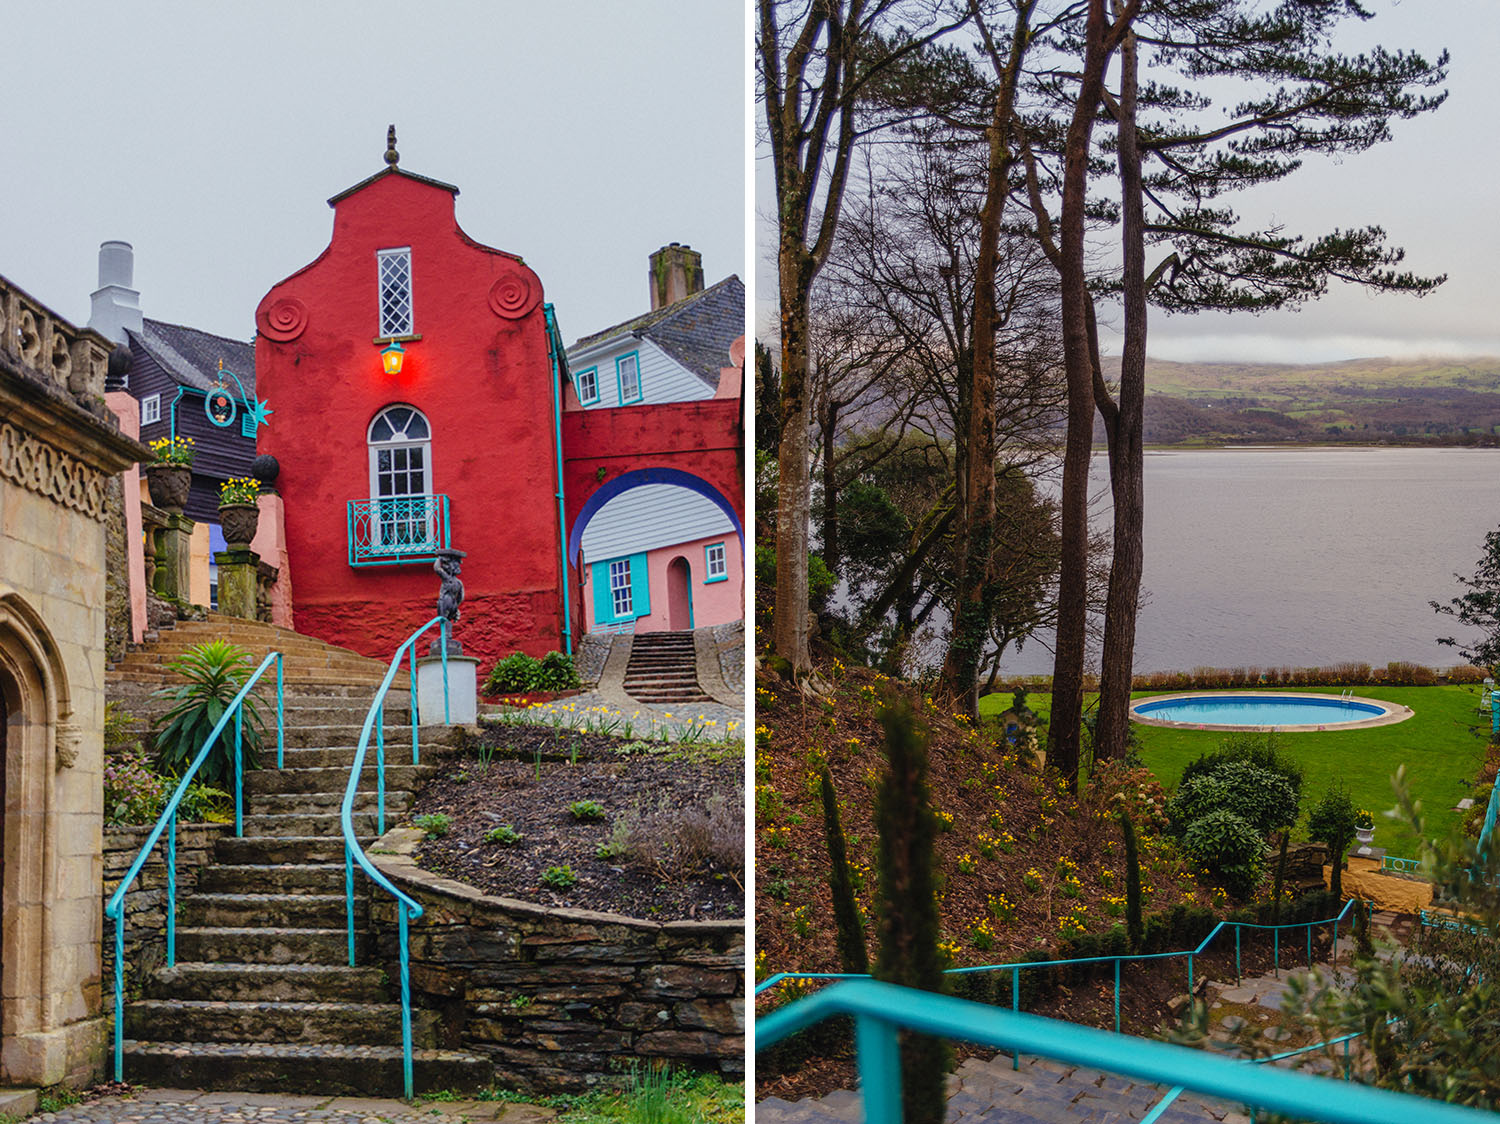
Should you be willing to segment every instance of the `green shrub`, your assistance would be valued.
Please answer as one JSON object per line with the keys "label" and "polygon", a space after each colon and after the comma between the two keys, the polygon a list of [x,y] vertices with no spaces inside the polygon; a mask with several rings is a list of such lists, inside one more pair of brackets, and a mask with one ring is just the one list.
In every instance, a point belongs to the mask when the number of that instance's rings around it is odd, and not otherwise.
{"label": "green shrub", "polygon": [[138,746],[107,756],[104,765],[104,814],[106,823],[113,825],[151,824],[156,821],[168,797],[166,780],[151,771],[144,752]]}
{"label": "green shrub", "polygon": [[[209,735],[255,668],[248,651],[220,639],[193,646],[167,666],[188,680],[184,685],[160,689],[157,695],[174,700],[173,705],[160,717],[155,737],[159,763],[163,770],[181,776],[207,742]],[[232,717],[224,726],[196,776],[205,783],[224,789],[233,786],[235,721]],[[256,769],[265,725],[257,698],[252,692],[243,701],[241,748],[243,769]]]}
{"label": "green shrub", "polygon": [[542,662],[522,652],[518,651],[496,662],[485,682],[485,692],[489,694],[521,693],[531,690],[540,673]]}
{"label": "green shrub", "polygon": [[1310,813],[1308,824],[1309,838],[1328,844],[1331,870],[1331,890],[1335,896],[1341,895],[1341,876],[1344,854],[1353,839],[1359,811],[1352,798],[1340,783],[1329,788]]}
{"label": "green shrub", "polygon": [[534,681],[533,689],[547,691],[561,691],[576,688],[581,684],[572,656],[556,651],[549,651],[540,661]]}
{"label": "green shrub", "polygon": [[1215,772],[1220,766],[1229,762],[1244,762],[1278,775],[1287,781],[1300,801],[1304,772],[1299,762],[1293,757],[1279,751],[1275,732],[1262,734],[1252,733],[1232,734],[1222,742],[1219,749],[1203,755],[1185,767],[1179,781],[1179,789],[1194,777]]}
{"label": "green shrub", "polygon": [[423,830],[427,837],[440,837],[448,834],[452,822],[451,817],[443,813],[430,813],[414,817],[412,821],[414,825]]}
{"label": "green shrub", "polygon": [[578,877],[569,865],[564,864],[559,866],[550,866],[546,868],[540,877],[540,882],[544,885],[556,889],[568,889],[577,883]]}
{"label": "green shrub", "polygon": [[1211,772],[1196,774],[1183,781],[1166,808],[1175,829],[1179,834],[1186,833],[1195,821],[1212,811],[1220,810],[1232,812],[1262,835],[1294,823],[1298,813],[1298,793],[1285,777],[1241,759],[1221,761]]}
{"label": "green shrub", "polygon": [[1189,823],[1184,838],[1184,847],[1188,854],[1201,863],[1232,893],[1243,896],[1253,891],[1259,880],[1263,861],[1264,842],[1260,833],[1244,819],[1232,811],[1220,809],[1207,813]]}
{"label": "green shrub", "polygon": [[484,838],[486,842],[509,846],[519,843],[522,837],[509,823],[495,827],[485,834]]}
{"label": "green shrub", "polygon": [[594,800],[578,800],[567,805],[567,810],[574,819],[581,822],[597,821],[605,818],[605,810],[602,804]]}

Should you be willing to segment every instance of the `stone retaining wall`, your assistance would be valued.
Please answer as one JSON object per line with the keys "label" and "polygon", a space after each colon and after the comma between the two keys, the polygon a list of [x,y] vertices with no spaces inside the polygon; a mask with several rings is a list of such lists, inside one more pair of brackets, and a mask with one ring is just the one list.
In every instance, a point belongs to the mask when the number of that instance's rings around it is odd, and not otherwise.
{"label": "stone retaining wall", "polygon": [[[126,988],[165,961],[166,879],[165,861],[166,843],[164,838],[159,841],[124,899]],[[178,828],[176,878],[178,903],[195,890],[201,869],[211,862],[217,840],[233,826],[225,824],[180,824]],[[151,830],[149,826],[105,828],[103,853],[104,901],[108,901],[132,863]],[[103,919],[103,987],[107,1005],[112,1001],[114,962],[114,922],[107,917]]]}
{"label": "stone retaining wall", "polygon": [[[530,1093],[578,1092],[616,1079],[633,1058],[736,1075],[744,1072],[744,926],[742,922],[653,922],[487,896],[467,885],[418,869],[410,856],[422,834],[412,829],[394,829],[370,849],[371,858],[391,881],[422,904],[425,915],[411,926],[410,947],[413,1005],[439,1011],[440,1044],[485,1054],[495,1061],[497,1080]],[[371,914],[379,951],[394,982],[398,976],[395,899],[374,889]]]}

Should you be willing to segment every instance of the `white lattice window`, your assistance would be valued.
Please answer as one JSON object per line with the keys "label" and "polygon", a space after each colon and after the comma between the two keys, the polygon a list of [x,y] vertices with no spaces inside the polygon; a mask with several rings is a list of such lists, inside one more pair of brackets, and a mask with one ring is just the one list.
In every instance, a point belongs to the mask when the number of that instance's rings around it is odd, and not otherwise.
{"label": "white lattice window", "polygon": [[160,394],[154,394],[141,399],[141,415],[140,424],[145,425],[153,424],[160,421]]}
{"label": "white lattice window", "polygon": [[708,544],[705,549],[706,561],[707,581],[715,581],[727,578],[727,565],[725,547],[723,543]]}
{"label": "white lattice window", "polygon": [[617,370],[619,383],[620,404],[632,403],[641,399],[642,395],[639,372],[638,356],[633,353],[617,360]]}
{"label": "white lattice window", "polygon": [[609,562],[609,578],[614,618],[619,619],[632,615],[633,607],[633,586],[631,570],[631,562],[629,558]]}
{"label": "white lattice window", "polygon": [[388,338],[413,334],[413,316],[411,254],[409,247],[379,251],[377,255],[380,322],[378,336]]}

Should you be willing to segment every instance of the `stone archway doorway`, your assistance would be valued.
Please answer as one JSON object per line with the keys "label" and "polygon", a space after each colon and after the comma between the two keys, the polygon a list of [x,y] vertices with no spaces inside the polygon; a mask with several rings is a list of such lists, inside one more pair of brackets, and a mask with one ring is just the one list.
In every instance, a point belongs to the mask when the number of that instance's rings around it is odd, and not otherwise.
{"label": "stone archway doorway", "polygon": [[668,605],[667,629],[675,631],[693,629],[692,584],[690,564],[683,556],[676,556],[667,567]]}

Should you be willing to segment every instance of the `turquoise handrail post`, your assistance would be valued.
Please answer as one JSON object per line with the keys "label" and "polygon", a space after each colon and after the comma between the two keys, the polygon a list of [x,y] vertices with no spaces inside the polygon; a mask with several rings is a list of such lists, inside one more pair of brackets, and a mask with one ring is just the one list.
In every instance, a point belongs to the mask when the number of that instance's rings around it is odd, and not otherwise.
{"label": "turquoise handrail post", "polygon": [[351,845],[346,838],[345,845],[346,871],[346,902],[347,948],[349,967],[356,967],[354,911],[353,865],[353,854]]}
{"label": "turquoise handrail post", "polygon": [[242,730],[243,710],[236,710],[235,720],[234,759],[235,783],[235,813],[236,837],[243,837],[243,780],[242,757]]}
{"label": "turquoise handrail post", "polygon": [[278,651],[276,662],[277,720],[277,768],[279,772],[284,766],[284,658]]}
{"label": "turquoise handrail post", "polygon": [[[242,759],[239,739],[242,733],[243,701],[274,660],[280,670],[281,652],[270,652],[262,661],[239,690],[203,742],[196,755],[181,775],[173,792],[130,866],[105,904],[103,913],[115,924],[115,1081],[123,1081],[123,934],[124,922],[123,903],[126,894],[164,833],[168,834],[166,862],[168,872],[167,961],[169,966],[175,965],[175,871],[177,811],[189,786],[233,716],[236,721],[236,748],[235,759],[238,831],[240,816],[238,798],[242,788]],[[284,699],[278,694],[278,731],[281,727]]]}
{"label": "turquoise handrail post", "polygon": [[175,938],[176,886],[175,871],[177,826],[175,809],[171,816],[166,836],[167,840],[167,902],[166,935],[167,949],[166,962],[168,968],[175,967]]}
{"label": "turquoise handrail post", "polygon": [[[378,725],[383,729],[383,704],[406,655],[410,653],[413,765],[418,763],[418,733],[416,641],[433,626],[446,624],[445,618],[434,617],[411,634],[396,650],[365,717],[340,808],[340,825],[345,844],[346,866],[346,909],[349,964],[356,965],[353,877],[356,863],[373,885],[395,897],[397,909],[402,1006],[403,1071],[406,1098],[411,1099],[413,1088],[413,1063],[410,1000],[410,978],[408,940],[409,922],[423,917],[423,908],[416,900],[396,887],[371,861],[358,841],[353,822],[353,805],[374,728]],[[376,736],[377,752],[377,772],[383,785],[383,732]]]}
{"label": "turquoise handrail post", "polygon": [[[1020,989],[1019,985],[1020,969],[1017,967],[1012,969],[1012,1013],[1019,1013],[1019,1003]],[[1013,1070],[1018,1070],[1020,1053],[1018,1047],[1013,1053]]]}
{"label": "turquoise handrail post", "polygon": [[1337,957],[1339,916],[1335,916],[1333,920],[1333,938],[1331,950],[1331,964],[1333,972],[1337,974]]}
{"label": "turquoise handrail post", "polygon": [[1184,1090],[1183,1086],[1174,1086],[1139,1122],[1139,1124],[1152,1124],[1171,1106]]}
{"label": "turquoise handrail post", "polygon": [[419,765],[418,729],[419,725],[418,681],[415,645],[410,652],[410,668],[409,677],[410,697],[409,704],[412,739],[412,765]]}
{"label": "turquoise handrail post", "polygon": [[403,1056],[403,1075],[406,1100],[410,1100],[413,1095],[413,1055],[408,936],[408,916],[404,905],[398,901],[397,906],[402,1012]]}
{"label": "turquoise handrail post", "polygon": [[855,1037],[865,1121],[869,1124],[902,1124],[901,1060],[896,1025],[868,1014],[862,1014],[855,1017]]}
{"label": "turquoise handrail post", "polygon": [[445,617],[440,626],[440,639],[443,680],[444,714],[445,724],[451,724],[451,715],[448,682],[448,638],[450,623]]}
{"label": "turquoise handrail post", "polygon": [[1235,953],[1236,975],[1236,986],[1240,986],[1242,982],[1241,963],[1241,927],[1236,923],[1235,930]]}
{"label": "turquoise handrail post", "polygon": [[1121,1033],[1121,959],[1117,956],[1114,961],[1114,1028],[1116,1033]]}
{"label": "turquoise handrail post", "polygon": [[114,1037],[114,1073],[116,1082],[122,1081],[123,1061],[123,968],[124,949],[123,936],[123,925],[118,918],[115,925],[115,947],[114,970],[115,983],[114,1024],[116,1031]]}
{"label": "turquoise handrail post", "polygon": [[1192,953],[1187,953],[1188,981],[1188,994],[1190,997],[1193,993],[1194,979],[1194,957]]}
{"label": "turquoise handrail post", "polygon": [[377,767],[377,790],[378,812],[377,834],[385,834],[385,786],[384,769],[383,702],[377,710],[376,725],[377,751],[376,755]]}
{"label": "turquoise handrail post", "polygon": [[1312,954],[1312,930],[1313,926],[1310,922],[1307,928],[1307,964],[1309,969],[1313,967]]}
{"label": "turquoise handrail post", "polygon": [[1274,972],[1275,978],[1279,979],[1279,927],[1273,927],[1273,956]]}

